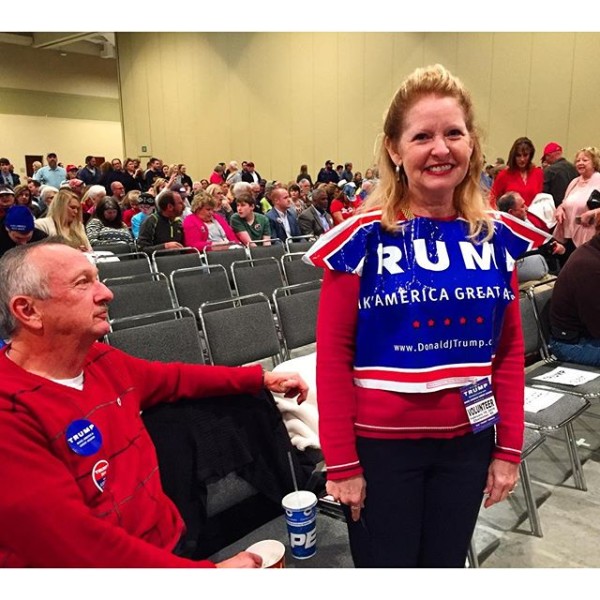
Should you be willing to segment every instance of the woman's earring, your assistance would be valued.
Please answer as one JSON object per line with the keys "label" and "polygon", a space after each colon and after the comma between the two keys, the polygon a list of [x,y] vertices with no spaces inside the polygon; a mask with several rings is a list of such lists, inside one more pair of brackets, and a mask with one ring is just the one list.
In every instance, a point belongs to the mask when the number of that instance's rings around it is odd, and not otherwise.
{"label": "woman's earring", "polygon": [[400,161],[397,165],[396,163],[396,168],[395,168],[397,180],[400,181],[401,179],[401,168],[402,164]]}

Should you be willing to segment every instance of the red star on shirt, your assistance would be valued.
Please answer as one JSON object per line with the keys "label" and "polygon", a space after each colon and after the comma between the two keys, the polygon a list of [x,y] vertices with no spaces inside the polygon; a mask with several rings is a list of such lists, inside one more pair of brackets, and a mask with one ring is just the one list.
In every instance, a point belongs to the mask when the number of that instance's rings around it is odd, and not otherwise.
{"label": "red star on shirt", "polygon": [[451,323],[451,319],[447,318],[444,321],[444,325],[449,326]]}
{"label": "red star on shirt", "polygon": [[431,327],[435,325],[435,321],[432,319],[431,318],[428,322],[428,326],[430,326]]}
{"label": "red star on shirt", "polygon": [[466,324],[467,320],[465,317],[461,317],[459,320],[459,323],[462,325]]}
{"label": "red star on shirt", "polygon": [[414,321],[413,324],[412,324],[414,328],[419,328],[420,326],[420,322],[418,321]]}
{"label": "red star on shirt", "polygon": [[482,324],[484,321],[483,317],[479,316],[478,316],[476,320],[477,324]]}

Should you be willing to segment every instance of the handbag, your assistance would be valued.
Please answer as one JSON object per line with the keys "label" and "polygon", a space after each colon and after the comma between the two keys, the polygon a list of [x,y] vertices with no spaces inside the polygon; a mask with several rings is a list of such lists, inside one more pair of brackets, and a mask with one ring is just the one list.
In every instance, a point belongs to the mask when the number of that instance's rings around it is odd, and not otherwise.
{"label": "handbag", "polygon": [[600,190],[594,189],[591,193],[587,201],[587,208],[590,210],[594,210],[600,208]]}

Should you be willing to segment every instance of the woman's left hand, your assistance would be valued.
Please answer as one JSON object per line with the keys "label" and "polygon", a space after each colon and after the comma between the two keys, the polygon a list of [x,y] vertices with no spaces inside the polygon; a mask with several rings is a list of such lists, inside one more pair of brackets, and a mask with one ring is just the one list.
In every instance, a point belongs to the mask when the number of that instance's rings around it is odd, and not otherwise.
{"label": "woman's left hand", "polygon": [[484,495],[487,496],[484,503],[484,507],[488,508],[497,503],[506,499],[516,486],[519,476],[519,464],[497,459],[493,459],[489,466],[486,486],[484,490]]}
{"label": "woman's left hand", "polygon": [[307,384],[298,373],[286,372],[274,372],[264,371],[264,386],[273,393],[282,393],[287,398],[297,397],[297,404],[300,404],[306,400],[309,388]]}

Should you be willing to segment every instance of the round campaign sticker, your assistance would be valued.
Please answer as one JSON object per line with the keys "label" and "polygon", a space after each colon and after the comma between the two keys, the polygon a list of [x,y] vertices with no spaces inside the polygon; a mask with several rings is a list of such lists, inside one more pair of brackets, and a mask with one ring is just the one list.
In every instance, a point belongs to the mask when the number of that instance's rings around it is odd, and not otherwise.
{"label": "round campaign sticker", "polygon": [[90,421],[82,419],[73,421],[68,427],[66,433],[66,441],[72,451],[81,456],[90,456],[98,452],[102,445],[102,436],[100,430]]}
{"label": "round campaign sticker", "polygon": [[94,484],[102,493],[105,487],[107,471],[109,464],[107,460],[103,459],[97,462],[94,466],[92,470],[92,476]]}

